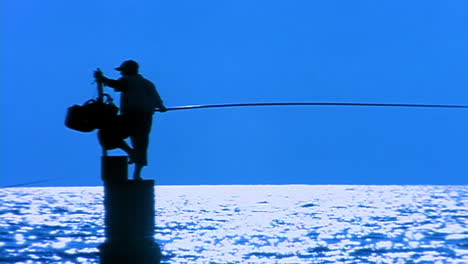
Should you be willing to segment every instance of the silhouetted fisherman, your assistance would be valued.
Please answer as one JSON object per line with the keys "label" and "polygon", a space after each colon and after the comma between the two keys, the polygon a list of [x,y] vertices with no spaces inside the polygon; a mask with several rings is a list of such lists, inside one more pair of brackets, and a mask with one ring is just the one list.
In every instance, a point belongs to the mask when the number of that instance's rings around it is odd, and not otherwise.
{"label": "silhouetted fisherman", "polygon": [[135,167],[133,176],[135,180],[142,180],[141,173],[142,168],[148,164],[147,159],[147,151],[149,143],[149,134],[151,130],[153,116],[155,108],[159,108],[160,112],[165,112],[166,109],[154,84],[138,73],[139,67],[138,63],[132,60],[128,60],[123,62],[120,66],[114,69],[121,72],[122,77],[116,80],[106,78],[100,70],[94,71],[94,76],[97,81],[101,82],[105,85],[115,89],[115,91],[121,92],[120,109],[121,115],[132,143],[133,148],[129,147],[127,143],[123,140],[117,145],[128,154],[130,164],[134,163]]}

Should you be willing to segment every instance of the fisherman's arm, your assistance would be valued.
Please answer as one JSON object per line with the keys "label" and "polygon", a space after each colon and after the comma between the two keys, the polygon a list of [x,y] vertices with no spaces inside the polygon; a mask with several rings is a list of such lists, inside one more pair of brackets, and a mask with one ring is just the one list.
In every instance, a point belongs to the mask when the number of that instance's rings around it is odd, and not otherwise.
{"label": "fisherman's arm", "polygon": [[166,108],[161,98],[157,92],[156,94],[156,102],[157,108],[162,109],[166,109]]}
{"label": "fisherman's arm", "polygon": [[154,98],[156,107],[156,109],[157,107],[159,112],[166,112],[167,110],[167,109],[164,104],[161,97],[157,91],[155,87],[152,89],[150,89],[150,90],[152,94],[152,98]]}
{"label": "fisherman's arm", "polygon": [[126,91],[128,87],[128,83],[127,80],[123,79],[124,78],[118,79],[116,80],[107,78],[103,76],[102,80],[101,78],[103,84],[114,89],[119,92]]}
{"label": "fisherman's arm", "polygon": [[101,82],[105,85],[114,89],[119,92],[126,91],[128,88],[128,82],[125,78],[121,78],[116,80],[108,78],[103,75],[102,71],[98,70],[94,72],[94,76],[96,80],[96,81]]}

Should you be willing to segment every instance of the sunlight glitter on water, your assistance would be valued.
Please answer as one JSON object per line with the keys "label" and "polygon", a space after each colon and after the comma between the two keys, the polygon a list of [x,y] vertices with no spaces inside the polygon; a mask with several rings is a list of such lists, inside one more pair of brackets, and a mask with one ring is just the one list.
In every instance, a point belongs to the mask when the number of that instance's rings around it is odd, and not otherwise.
{"label": "sunlight glitter on water", "polygon": [[[164,263],[360,263],[468,263],[468,217],[467,202],[468,192],[466,186],[326,186],[287,185],[279,186],[156,186],[156,216],[155,239],[163,247]],[[72,188],[21,188],[5,189],[0,192],[1,203],[0,208],[0,263],[98,263],[98,247],[104,240],[102,194],[102,187],[76,187]]]}
{"label": "sunlight glitter on water", "polygon": [[[185,226],[193,226],[200,223],[198,215],[209,207],[211,217],[227,220],[214,228],[220,235],[214,235],[211,231],[207,241],[221,241],[225,234],[235,234],[234,243],[237,254],[243,254],[243,261],[267,260],[272,258],[279,263],[296,263],[293,257],[299,256],[304,260],[319,259],[324,262],[368,260],[378,254],[380,261],[389,259],[403,261],[410,259],[415,261],[422,256],[432,255],[432,261],[446,261],[454,253],[453,249],[446,249],[437,241],[430,241],[426,232],[449,226],[453,220],[450,215],[436,210],[439,214],[438,219],[420,210],[434,207],[445,209],[454,206],[457,212],[466,214],[466,207],[462,204],[456,205],[451,200],[446,204],[438,200],[431,204],[431,196],[436,191],[445,192],[444,187],[431,189],[417,186],[257,186],[253,189],[242,186],[204,187],[186,187],[180,196],[182,204],[172,203],[175,212],[188,207],[199,214],[190,214]],[[194,230],[176,238],[188,245],[196,238],[207,236]],[[231,253],[227,251],[220,252],[206,245],[203,250],[212,252],[211,259],[220,259]],[[454,232],[466,232],[466,218],[462,219],[464,230],[450,229]],[[178,243],[172,243],[168,251],[177,251]],[[466,197],[466,190],[460,188],[461,194],[457,199]],[[170,211],[164,211],[162,217],[166,214],[168,220],[172,219]],[[164,188],[158,194],[164,197]],[[184,219],[177,224],[184,226]],[[447,196],[438,194],[441,200]],[[190,201],[204,201],[195,204]],[[169,187],[163,187],[172,192]],[[210,193],[209,197],[202,195]],[[240,255],[230,255],[234,258]],[[193,199],[187,197],[201,197]],[[161,208],[168,208],[162,204]],[[179,258],[175,256],[172,260]]]}

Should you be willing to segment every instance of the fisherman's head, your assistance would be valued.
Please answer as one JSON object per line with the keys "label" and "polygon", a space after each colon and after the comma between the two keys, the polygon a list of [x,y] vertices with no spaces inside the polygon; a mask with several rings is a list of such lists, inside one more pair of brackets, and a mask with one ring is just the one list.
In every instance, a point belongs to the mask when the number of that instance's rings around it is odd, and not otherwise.
{"label": "fisherman's head", "polygon": [[138,74],[138,72],[139,66],[137,62],[133,60],[127,60],[123,62],[119,67],[115,68],[115,70],[120,71],[122,75],[131,75]]}

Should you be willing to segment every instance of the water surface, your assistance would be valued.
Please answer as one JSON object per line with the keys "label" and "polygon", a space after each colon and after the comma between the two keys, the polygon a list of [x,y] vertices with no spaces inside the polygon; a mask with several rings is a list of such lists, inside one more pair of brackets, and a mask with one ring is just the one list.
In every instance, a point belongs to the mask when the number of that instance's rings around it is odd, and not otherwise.
{"label": "water surface", "polygon": [[[162,246],[164,256],[163,263],[468,263],[468,191],[466,186],[393,186],[295,185],[243,186],[156,186],[156,215],[155,240]],[[97,246],[104,242],[103,209],[103,187],[54,187],[50,188],[19,188],[1,189],[0,194],[0,263],[99,263]]]}

